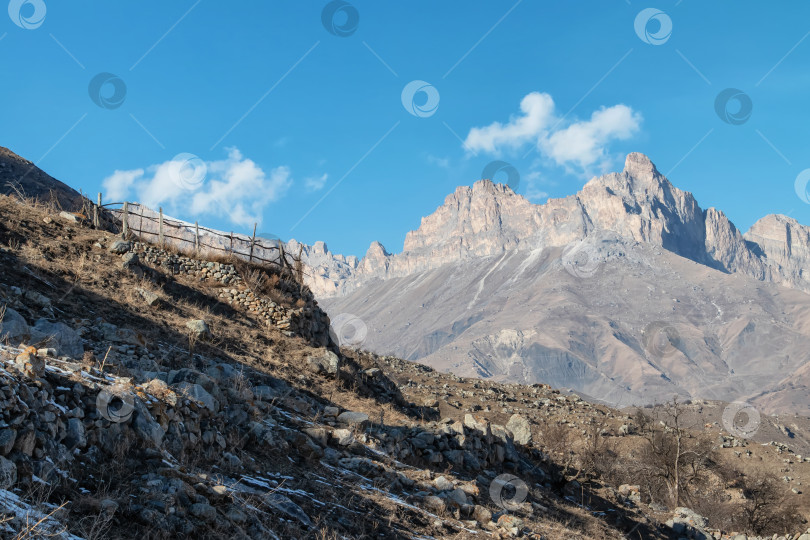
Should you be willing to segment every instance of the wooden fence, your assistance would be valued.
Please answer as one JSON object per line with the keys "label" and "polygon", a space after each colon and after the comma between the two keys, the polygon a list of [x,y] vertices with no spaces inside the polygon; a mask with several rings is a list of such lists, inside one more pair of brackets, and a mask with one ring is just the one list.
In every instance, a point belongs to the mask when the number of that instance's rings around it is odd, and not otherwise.
{"label": "wooden fence", "polygon": [[285,251],[283,242],[276,239],[265,239],[256,237],[257,224],[254,224],[252,236],[224,232],[200,226],[197,221],[193,224],[169,218],[164,216],[162,207],[155,211],[141,204],[130,202],[102,204],[102,197],[99,193],[98,201],[93,210],[94,226],[99,227],[101,209],[105,209],[113,215],[120,224],[121,235],[125,238],[132,236],[163,248],[170,245],[185,251],[192,251],[197,254],[208,251],[243,258],[250,262],[271,264],[290,269],[294,268],[297,262],[296,258]]}

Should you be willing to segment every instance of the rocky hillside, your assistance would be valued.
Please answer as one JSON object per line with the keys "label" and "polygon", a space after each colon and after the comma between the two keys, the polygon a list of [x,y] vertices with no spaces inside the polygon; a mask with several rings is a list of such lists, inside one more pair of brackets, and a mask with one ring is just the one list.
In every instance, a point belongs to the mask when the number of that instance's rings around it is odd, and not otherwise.
{"label": "rocky hillside", "polygon": [[[335,347],[328,336],[336,331],[307,288],[275,269],[173,252],[87,228],[76,218],[0,195],[0,402],[0,535],[4,538],[484,538],[676,538],[680,536],[730,538],[730,530],[764,534],[801,532],[810,506],[802,486],[810,480],[810,459],[801,456],[803,419],[762,418],[756,432],[767,444],[750,443],[751,433],[726,420],[722,403],[677,404],[676,409],[614,410],[540,384],[525,386],[461,378],[406,361]],[[696,473],[675,489],[660,477],[670,459],[656,450],[671,448],[675,434],[697,457],[682,460]],[[767,502],[751,520],[747,513],[765,493]],[[680,411],[678,429],[670,422],[672,410]]]}
{"label": "rocky hillside", "polygon": [[55,179],[40,169],[31,162],[17,155],[7,148],[0,146],[0,194],[12,194],[51,205],[62,210],[73,212],[81,210],[83,203],[81,195],[76,191],[64,183]]}
{"label": "rocky hillside", "polygon": [[717,209],[702,210],[692,195],[673,186],[643,154],[629,154],[624,171],[593,179],[577,194],[535,206],[506,187],[483,180],[456,190],[435,213],[423,219],[420,228],[407,234],[404,252],[392,255],[375,243],[362,260],[331,256],[322,244],[304,251],[313,274],[310,283],[323,305],[335,313],[347,312],[365,322],[368,332],[363,346],[377,352],[397,355],[459,374],[526,383],[543,382],[570,388],[617,405],[656,403],[673,396],[727,400],[751,400],[768,412],[810,412],[805,372],[810,356],[810,319],[807,274],[808,228],[782,215],[760,219],[745,236]]}

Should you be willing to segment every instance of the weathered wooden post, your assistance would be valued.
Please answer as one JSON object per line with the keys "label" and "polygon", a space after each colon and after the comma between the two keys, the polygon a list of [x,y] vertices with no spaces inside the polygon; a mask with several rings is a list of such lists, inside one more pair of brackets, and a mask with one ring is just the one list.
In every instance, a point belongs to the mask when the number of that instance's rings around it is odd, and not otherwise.
{"label": "weathered wooden post", "polygon": [[249,262],[252,262],[253,255],[255,242],[256,235],[257,223],[254,223],[254,228],[252,237],[251,242],[249,256]]}
{"label": "weathered wooden post", "polygon": [[163,223],[164,225],[163,212],[162,207],[159,207],[159,244],[162,249],[164,246],[164,236]]}
{"label": "weathered wooden post", "polygon": [[195,253],[199,253],[200,248],[199,233],[199,226],[197,221],[195,221]]}
{"label": "weathered wooden post", "polygon": [[128,202],[123,202],[122,221],[122,238],[126,239],[128,234],[128,213],[129,211],[128,206]]}
{"label": "weathered wooden post", "polygon": [[100,225],[100,209],[102,205],[102,193],[98,192],[97,204],[94,209],[94,226],[97,230]]}

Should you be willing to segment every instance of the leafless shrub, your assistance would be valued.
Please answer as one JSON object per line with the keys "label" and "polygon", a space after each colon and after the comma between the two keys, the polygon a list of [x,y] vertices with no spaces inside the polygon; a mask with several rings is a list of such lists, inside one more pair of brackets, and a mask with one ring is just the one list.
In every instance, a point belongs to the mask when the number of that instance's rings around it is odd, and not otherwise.
{"label": "leafless shrub", "polygon": [[794,501],[789,500],[790,491],[774,477],[761,472],[745,477],[742,483],[742,494],[744,498],[741,509],[738,515],[739,524],[747,530],[759,535],[784,534],[799,530],[803,520]]}

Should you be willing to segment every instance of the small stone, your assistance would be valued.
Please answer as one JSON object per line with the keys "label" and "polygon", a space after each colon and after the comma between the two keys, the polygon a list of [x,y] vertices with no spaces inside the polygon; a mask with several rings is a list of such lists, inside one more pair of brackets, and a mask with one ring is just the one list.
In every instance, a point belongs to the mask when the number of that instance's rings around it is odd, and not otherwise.
{"label": "small stone", "polygon": [[454,483],[443,476],[439,476],[433,481],[433,485],[440,491],[448,491],[454,489]]}
{"label": "small stone", "polygon": [[446,504],[444,500],[439,497],[430,495],[424,498],[424,506],[429,510],[435,513],[439,513],[443,512],[446,508]]}
{"label": "small stone", "polygon": [[492,515],[491,511],[484,507],[479,505],[475,505],[473,512],[473,517],[479,524],[484,525],[488,524],[492,519]]}
{"label": "small stone", "polygon": [[518,414],[513,414],[506,425],[506,428],[512,432],[515,442],[524,445],[531,443],[532,436],[531,427],[529,421],[524,417]]}
{"label": "small stone", "polygon": [[312,427],[304,429],[304,433],[310,437],[314,441],[322,447],[326,447],[328,443],[328,434],[326,429],[317,427]]}
{"label": "small stone", "polygon": [[118,239],[113,242],[108,250],[112,253],[122,255],[132,250],[132,244],[133,243]]}
{"label": "small stone", "polygon": [[369,417],[367,413],[347,411],[342,413],[337,417],[337,421],[343,424],[353,426],[365,427],[369,421]]}
{"label": "small stone", "polygon": [[15,359],[15,363],[18,370],[28,376],[34,378],[42,377],[45,371],[45,361],[36,355],[36,349],[30,348],[27,351],[19,355]]}
{"label": "small stone", "polygon": [[355,440],[353,433],[348,429],[337,429],[332,432],[332,438],[336,440],[338,445],[343,446],[348,446],[354,442]]}
{"label": "small stone", "polygon": [[16,430],[8,428],[0,430],[0,455],[4,456],[11,452],[14,446],[16,439]]}
{"label": "small stone", "polygon": [[211,332],[209,327],[205,320],[191,320],[186,323],[186,327],[190,332],[193,337],[199,340],[203,340],[211,338]]}
{"label": "small stone", "polygon": [[324,417],[337,417],[339,413],[340,412],[338,407],[330,406],[325,406],[323,412]]}
{"label": "small stone", "polygon": [[17,482],[17,467],[13,462],[0,455],[0,489],[9,489]]}
{"label": "small stone", "polygon": [[206,503],[196,503],[191,505],[189,510],[192,515],[201,519],[208,522],[214,521],[216,518],[216,511],[210,504]]}
{"label": "small stone", "polygon": [[333,351],[325,350],[321,355],[312,355],[307,358],[307,366],[309,370],[315,373],[321,373],[329,375],[334,375],[338,372],[339,366],[339,358]]}
{"label": "small stone", "polygon": [[160,300],[160,296],[154,292],[141,288],[136,289],[136,291],[148,306],[154,306],[158,304]]}
{"label": "small stone", "polygon": [[513,534],[517,534],[523,527],[524,523],[522,519],[516,516],[509,514],[502,514],[498,519],[497,524],[500,528],[513,533]]}

